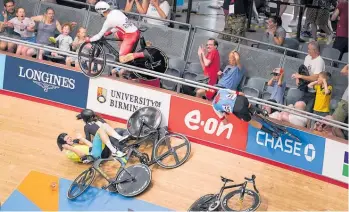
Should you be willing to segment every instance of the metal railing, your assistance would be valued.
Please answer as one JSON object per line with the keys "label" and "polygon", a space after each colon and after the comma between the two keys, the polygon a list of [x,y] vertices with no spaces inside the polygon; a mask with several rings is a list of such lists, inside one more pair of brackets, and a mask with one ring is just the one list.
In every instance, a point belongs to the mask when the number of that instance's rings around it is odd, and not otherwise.
{"label": "metal railing", "polygon": [[[266,100],[246,95],[250,102],[253,103],[270,107],[282,111],[286,111],[292,114],[300,116],[309,119],[321,122],[341,129],[348,130],[349,125],[344,123],[333,120],[327,119],[318,115],[307,112],[276,103],[270,102]],[[194,81],[157,72],[129,65],[107,60],[107,65],[113,67],[117,67],[134,72],[147,75],[174,82],[184,85],[190,86],[207,90],[210,89],[215,89],[219,90],[220,88],[201,83]],[[0,40],[17,44],[23,45],[34,48],[49,51],[58,53],[62,55],[71,56],[77,57],[77,53],[68,51],[63,51],[56,48],[38,44],[28,42],[7,37],[0,36]]]}

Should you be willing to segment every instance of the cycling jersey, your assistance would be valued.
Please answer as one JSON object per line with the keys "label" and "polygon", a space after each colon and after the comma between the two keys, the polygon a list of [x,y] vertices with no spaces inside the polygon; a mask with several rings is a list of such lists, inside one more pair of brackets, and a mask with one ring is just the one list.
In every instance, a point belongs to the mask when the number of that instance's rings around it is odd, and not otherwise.
{"label": "cycling jersey", "polygon": [[213,100],[212,105],[215,112],[220,119],[223,119],[224,115],[224,113],[231,114],[229,113],[233,113],[234,108],[236,99],[237,98],[237,94],[233,93],[228,89],[222,89],[218,91],[217,94]]}
{"label": "cycling jersey", "polygon": [[110,30],[113,33],[117,32],[115,31],[120,31],[124,34],[137,32],[139,30],[138,29],[133,23],[129,21],[125,14],[123,13],[119,10],[112,10],[107,16],[102,28],[100,32],[92,37],[90,40],[92,42],[96,41],[100,39],[104,36],[104,33]]}

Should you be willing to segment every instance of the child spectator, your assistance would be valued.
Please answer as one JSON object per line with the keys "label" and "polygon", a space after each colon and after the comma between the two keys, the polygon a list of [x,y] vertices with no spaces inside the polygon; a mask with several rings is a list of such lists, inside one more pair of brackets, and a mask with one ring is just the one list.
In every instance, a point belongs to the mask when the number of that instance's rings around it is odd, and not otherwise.
{"label": "child spectator", "polygon": [[[72,37],[69,35],[71,31],[71,25],[66,23],[62,27],[62,34],[61,34],[57,37],[56,38],[52,37],[49,38],[50,42],[54,43],[58,42],[59,46],[59,49],[63,51],[70,51],[71,45],[73,42]],[[55,57],[59,56],[58,55],[57,53],[53,52],[50,54]],[[65,58],[67,57],[65,56],[61,56]]]}
{"label": "child spectator", "polygon": [[[308,85],[309,88],[313,88],[316,92],[315,101],[313,109],[315,114],[319,115],[324,117],[329,114],[330,110],[330,102],[332,94],[332,89],[333,89],[331,85],[328,85],[328,81],[331,75],[327,72],[321,72],[318,77],[318,80],[310,83]],[[315,122],[313,120],[311,126],[312,128]]]}
{"label": "child spectator", "polygon": [[[78,53],[80,47],[85,41],[87,31],[86,30],[84,27],[80,27],[72,44],[72,50]],[[67,57],[66,60],[66,65],[68,66],[72,66],[72,62],[76,63],[75,64],[75,68],[78,68],[78,59],[75,57]]]}
{"label": "child spectator", "polygon": [[272,87],[271,88],[271,95],[270,99],[274,99],[279,104],[284,104],[284,96],[286,87],[286,83],[287,82],[283,81],[284,71],[282,68],[275,68],[271,74],[274,76],[268,81],[268,86]]}
{"label": "child spectator", "polygon": [[[16,11],[16,16],[18,17],[12,18],[9,22],[8,27],[10,27],[14,28],[14,32],[18,33],[21,37],[21,40],[34,43],[36,42],[36,39],[34,31],[35,29],[35,22],[30,19],[31,18],[25,17],[25,9],[21,7],[18,7]],[[18,45],[16,52],[17,55],[26,55],[26,53],[28,49],[29,48],[24,45]]]}

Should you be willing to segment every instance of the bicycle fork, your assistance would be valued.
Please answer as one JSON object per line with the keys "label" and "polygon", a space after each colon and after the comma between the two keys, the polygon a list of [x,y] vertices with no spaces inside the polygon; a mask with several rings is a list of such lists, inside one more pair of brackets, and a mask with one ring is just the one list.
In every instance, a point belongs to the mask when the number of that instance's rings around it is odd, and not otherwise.
{"label": "bicycle fork", "polygon": [[239,199],[239,209],[241,212],[243,201],[244,201],[244,197],[246,188],[247,182],[245,182],[242,187],[241,189],[241,193]]}

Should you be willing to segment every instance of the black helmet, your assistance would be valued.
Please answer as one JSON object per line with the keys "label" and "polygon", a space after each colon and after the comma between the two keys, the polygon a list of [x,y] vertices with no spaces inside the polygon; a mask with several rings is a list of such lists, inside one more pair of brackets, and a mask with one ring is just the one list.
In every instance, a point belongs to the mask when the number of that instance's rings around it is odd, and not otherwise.
{"label": "black helmet", "polygon": [[95,114],[93,110],[87,109],[82,110],[84,111],[80,111],[82,112],[75,117],[79,120],[82,119],[84,119],[82,120],[86,123],[90,121],[91,121],[92,118],[95,117]]}
{"label": "black helmet", "polygon": [[62,151],[63,149],[62,145],[67,143],[66,142],[64,139],[64,137],[68,134],[66,133],[63,133],[59,134],[59,135],[57,139],[57,144],[60,150]]}

